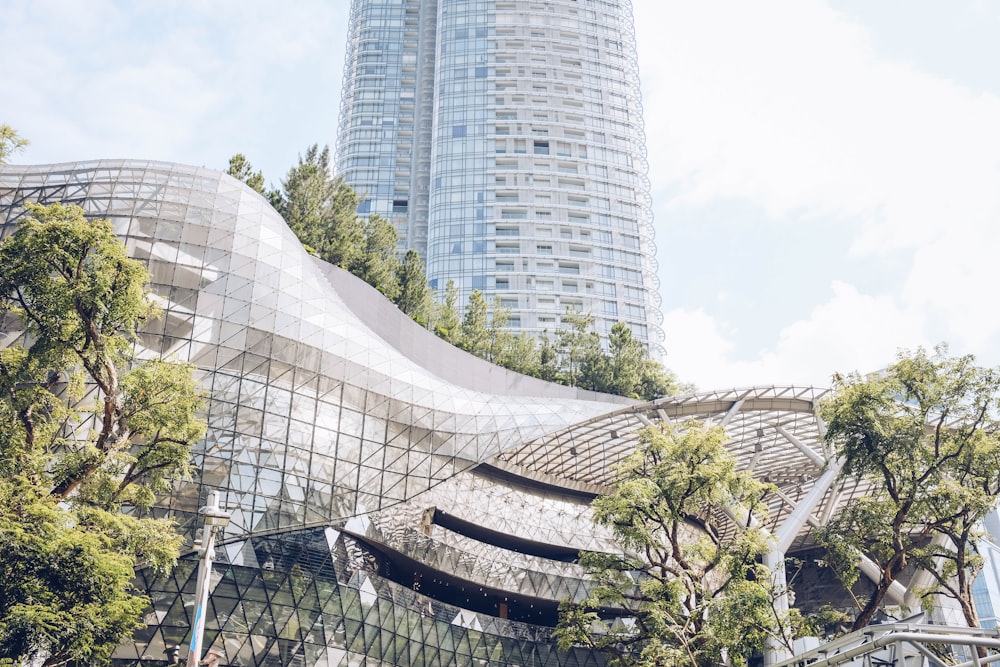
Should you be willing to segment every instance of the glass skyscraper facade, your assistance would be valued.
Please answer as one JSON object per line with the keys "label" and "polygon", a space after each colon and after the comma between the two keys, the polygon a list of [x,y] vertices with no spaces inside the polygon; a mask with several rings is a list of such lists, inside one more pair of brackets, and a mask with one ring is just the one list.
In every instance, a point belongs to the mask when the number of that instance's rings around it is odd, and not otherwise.
{"label": "glass skyscraper facade", "polygon": [[662,339],[649,188],[631,2],[620,0],[352,0],[336,168],[362,196],[361,214],[377,213],[391,220],[399,231],[401,249],[415,248],[425,260],[429,280],[438,290],[453,280],[463,297],[478,289],[511,311],[510,327],[533,333],[559,328],[567,307],[593,315],[597,331],[604,336],[617,321],[627,322],[636,337],[656,349]]}

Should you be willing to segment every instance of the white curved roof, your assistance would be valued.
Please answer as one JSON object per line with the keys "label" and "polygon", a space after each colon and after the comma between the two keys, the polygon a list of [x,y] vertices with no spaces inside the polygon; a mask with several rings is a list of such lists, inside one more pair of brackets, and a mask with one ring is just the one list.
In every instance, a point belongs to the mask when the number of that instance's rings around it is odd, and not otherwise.
{"label": "white curved roof", "polygon": [[[832,456],[822,439],[824,428],[815,408],[828,391],[810,387],[766,386],[693,393],[626,407],[588,419],[506,450],[490,463],[512,473],[544,482],[593,493],[607,492],[613,480],[615,467],[635,448],[640,429],[661,422],[679,423],[690,419],[724,426],[730,439],[727,448],[736,457],[738,469],[751,471],[756,478],[773,483],[778,491],[770,499],[770,525],[781,525],[794,507],[802,501],[828,466]],[[836,508],[852,497],[864,494],[867,487],[850,478],[834,483],[812,509],[811,524],[824,524]]]}

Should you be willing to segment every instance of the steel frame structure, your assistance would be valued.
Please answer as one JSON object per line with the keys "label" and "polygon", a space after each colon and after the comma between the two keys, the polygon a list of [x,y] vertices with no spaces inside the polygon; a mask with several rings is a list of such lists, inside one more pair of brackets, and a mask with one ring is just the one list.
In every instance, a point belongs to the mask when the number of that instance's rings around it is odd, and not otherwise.
{"label": "steel frame structure", "polygon": [[[846,635],[778,663],[775,667],[836,667],[844,664],[853,667],[935,667],[942,664],[948,664],[954,667],[978,667],[1000,661],[1000,629],[963,628],[902,622],[873,626]],[[978,655],[981,649],[989,654],[982,656]]]}
{"label": "steel frame structure", "polygon": [[[191,543],[201,522],[197,511],[214,492],[233,520],[219,532],[206,615],[206,648],[218,652],[224,665],[355,665],[366,661],[404,665],[524,664],[549,667],[603,664],[591,651],[556,652],[549,635],[558,602],[585,598],[591,584],[572,558],[581,550],[617,551],[612,535],[594,528],[588,501],[610,487],[614,466],[634,448],[640,428],[695,419],[724,426],[739,467],[777,486],[765,527],[774,538],[768,563],[782,582],[784,555],[810,546],[809,530],[827,523],[839,507],[869,492],[864,482],[839,476],[841,465],[825,446],[817,406],[826,392],[815,388],[770,386],[702,392],[645,403],[568,388],[505,371],[454,348],[417,325],[359,279],[310,258],[280,217],[259,195],[232,178],[207,169],[150,161],[96,161],[60,165],[0,166],[0,234],[11,234],[29,201],[77,203],[92,217],[109,218],[132,256],[146,263],[165,317],[141,333],[139,357],[160,356],[194,362],[207,392],[208,436],[195,447],[196,478],[158,501],[155,512],[175,517]],[[140,571],[137,579],[153,599],[146,628],[114,655],[118,666],[165,664],[165,652],[190,640],[198,552],[192,548],[168,577]],[[908,591],[899,583],[890,593],[894,602],[905,605]],[[15,344],[21,332],[5,328],[0,345]],[[772,650],[769,663],[786,657]]]}

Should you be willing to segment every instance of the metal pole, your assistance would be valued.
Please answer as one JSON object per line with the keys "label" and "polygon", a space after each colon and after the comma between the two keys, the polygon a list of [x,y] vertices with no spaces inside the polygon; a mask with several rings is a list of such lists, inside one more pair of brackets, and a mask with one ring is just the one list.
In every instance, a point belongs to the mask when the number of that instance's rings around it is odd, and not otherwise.
{"label": "metal pole", "polygon": [[200,661],[205,621],[205,612],[208,600],[208,581],[210,577],[210,572],[214,547],[214,529],[206,526],[203,535],[201,557],[199,564],[196,598],[195,617],[192,626],[192,634],[187,663],[188,667],[196,667]]}
{"label": "metal pole", "polygon": [[208,494],[207,505],[198,511],[205,516],[205,522],[202,534],[202,548],[200,554],[199,568],[196,593],[196,604],[194,621],[192,625],[192,634],[187,663],[187,667],[197,667],[200,663],[211,576],[212,563],[214,559],[214,547],[215,537],[218,530],[228,525],[230,515],[219,508],[217,495],[214,491]]}

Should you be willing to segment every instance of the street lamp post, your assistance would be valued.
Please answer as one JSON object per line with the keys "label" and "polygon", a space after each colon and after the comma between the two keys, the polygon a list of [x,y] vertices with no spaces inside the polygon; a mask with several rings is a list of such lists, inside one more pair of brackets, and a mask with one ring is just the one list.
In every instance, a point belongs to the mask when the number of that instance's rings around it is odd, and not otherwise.
{"label": "street lamp post", "polygon": [[219,508],[217,492],[211,491],[205,506],[199,509],[204,518],[196,594],[196,606],[190,647],[186,667],[197,667],[201,656],[212,566],[216,533],[228,525],[231,515]]}

